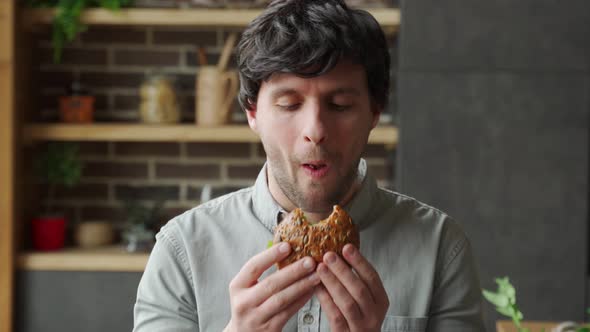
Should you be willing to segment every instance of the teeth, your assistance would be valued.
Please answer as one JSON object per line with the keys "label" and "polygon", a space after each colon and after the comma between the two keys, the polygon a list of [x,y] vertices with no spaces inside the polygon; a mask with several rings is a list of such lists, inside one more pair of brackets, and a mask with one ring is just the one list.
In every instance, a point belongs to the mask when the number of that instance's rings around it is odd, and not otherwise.
{"label": "teeth", "polygon": [[323,165],[309,164],[304,164],[308,167],[314,170],[316,170],[325,166],[326,165],[321,164]]}

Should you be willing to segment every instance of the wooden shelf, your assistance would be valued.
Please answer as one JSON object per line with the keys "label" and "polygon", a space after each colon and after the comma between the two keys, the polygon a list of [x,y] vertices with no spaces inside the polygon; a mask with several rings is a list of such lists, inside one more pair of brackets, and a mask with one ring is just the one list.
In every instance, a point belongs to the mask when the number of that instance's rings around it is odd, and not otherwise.
{"label": "wooden shelf", "polygon": [[110,246],[94,249],[68,248],[59,251],[51,252],[28,252],[19,255],[17,261],[17,268],[22,270],[37,271],[105,271],[128,272],[143,272],[149,256],[148,253],[127,253],[122,246]]}
{"label": "wooden shelf", "polygon": [[238,125],[215,127],[199,127],[191,124],[171,125],[127,124],[95,124],[87,125],[65,124],[33,124],[25,127],[25,140],[29,141],[46,140],[73,141],[164,141],[175,142],[179,141],[236,142],[258,142],[258,137],[246,126]]}
{"label": "wooden shelf", "polygon": [[[24,139],[29,142],[50,140],[59,141],[152,141],[175,142],[238,142],[245,143],[260,141],[247,125],[235,125],[216,127],[199,127],[191,124],[169,125],[123,124],[98,124],[84,125],[62,124],[31,124],[24,127]],[[373,130],[369,139],[369,144],[382,144],[390,146],[396,146],[398,139],[398,131],[396,127],[390,126],[378,126]]]}
{"label": "wooden shelf", "polygon": [[[177,26],[199,26],[208,27],[213,26],[236,27],[244,27],[261,13],[260,9],[239,10],[233,9],[174,9],[132,8],[130,9],[123,9],[116,13],[103,9],[88,9],[83,12],[81,20],[84,24],[95,25],[108,25]],[[393,8],[367,9],[377,19],[384,28],[397,28],[400,24],[400,10]],[[26,26],[31,26],[37,24],[50,24],[56,11],[52,9],[26,9],[23,13],[23,21]]]}

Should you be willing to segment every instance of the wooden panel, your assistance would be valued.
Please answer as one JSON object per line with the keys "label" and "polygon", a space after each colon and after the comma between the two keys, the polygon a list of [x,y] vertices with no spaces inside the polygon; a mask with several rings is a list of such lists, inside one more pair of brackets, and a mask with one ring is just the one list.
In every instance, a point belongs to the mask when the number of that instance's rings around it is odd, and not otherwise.
{"label": "wooden panel", "polygon": [[28,270],[69,271],[107,271],[130,272],[143,272],[148,259],[149,253],[128,253],[120,246],[110,246],[107,247],[91,249],[69,248],[54,252],[30,252],[19,255],[17,264],[19,269]]}
{"label": "wooden panel", "polygon": [[14,48],[12,36],[13,32],[13,1],[1,1],[0,6],[0,184],[0,241],[0,291],[0,331],[8,332],[12,330],[14,282],[13,278],[14,264],[14,199],[14,150],[15,146],[14,139],[14,92],[13,66],[10,61],[13,57]]}
{"label": "wooden panel", "polygon": [[13,162],[14,150],[13,105],[12,69],[9,63],[0,63],[0,182],[2,185],[0,187],[0,290],[0,331],[11,331],[12,307],[13,285],[14,243],[13,243],[14,207],[14,173]]}
{"label": "wooden panel", "polygon": [[[523,328],[528,328],[529,330],[534,332],[539,331],[550,331],[554,328],[561,324],[561,322],[536,321],[525,321],[521,324]],[[501,320],[496,323],[497,332],[518,332],[518,330],[515,326],[513,322],[508,320]]]}
{"label": "wooden panel", "polygon": [[6,63],[12,58],[12,54],[13,50],[11,45],[12,43],[12,30],[13,32],[11,9],[11,1],[1,1],[0,4],[0,63]]}
{"label": "wooden panel", "polygon": [[13,306],[14,262],[14,191],[14,150],[15,146],[14,139],[14,92],[13,67],[11,61],[14,52],[13,37],[13,26],[14,22],[13,7],[14,2],[10,0],[0,2],[0,181],[1,185],[0,190],[0,290],[0,331],[12,331]]}
{"label": "wooden panel", "polygon": [[[125,9],[117,13],[102,9],[90,9],[85,11],[81,18],[84,23],[98,25],[151,25],[180,26],[214,26],[237,27],[244,27],[260,14],[261,10],[235,10],[213,9],[157,9],[135,8],[133,9]],[[380,23],[384,28],[400,26],[400,11],[397,9],[370,9],[369,11]],[[34,10],[27,10],[24,15],[23,19],[27,25],[40,24],[46,24],[50,23],[54,15],[54,11],[49,9],[36,9]]]}
{"label": "wooden panel", "polygon": [[[47,140],[82,141],[170,141],[174,142],[183,141],[212,142],[259,142],[258,137],[245,125],[232,125],[217,127],[200,127],[193,125],[153,125],[131,124],[103,124],[83,125],[61,124],[35,124],[26,126],[23,138],[28,141]],[[398,133],[397,128],[389,126],[381,126],[374,129],[369,138],[369,144],[383,144],[394,147],[397,143]]]}

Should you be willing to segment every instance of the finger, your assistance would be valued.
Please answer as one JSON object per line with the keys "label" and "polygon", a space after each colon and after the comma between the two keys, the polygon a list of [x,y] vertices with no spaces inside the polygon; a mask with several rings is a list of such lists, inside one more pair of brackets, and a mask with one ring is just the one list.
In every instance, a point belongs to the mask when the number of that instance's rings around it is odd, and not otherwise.
{"label": "finger", "polygon": [[279,326],[282,328],[289,319],[294,315],[310,300],[314,293],[313,288],[311,290],[299,297],[296,301],[292,303],[283,310],[275,315],[271,320],[273,325]]}
{"label": "finger", "polygon": [[373,308],[376,303],[374,299],[371,291],[365,283],[353,271],[350,265],[333,252],[327,252],[324,257],[324,261],[328,267],[358,304],[360,309],[366,309]]}
{"label": "finger", "polygon": [[248,288],[256,284],[262,273],[272,266],[274,264],[288,256],[291,249],[288,242],[284,242],[273,246],[256,255],[247,261],[230,284],[230,289]]}
{"label": "finger", "polygon": [[343,255],[346,260],[357,273],[360,278],[370,290],[375,302],[380,305],[388,305],[389,301],[382,281],[377,271],[373,267],[371,263],[367,261],[353,245],[347,244],[343,249]]}
{"label": "finger", "polygon": [[270,320],[275,316],[291,307],[293,303],[297,303],[300,298],[306,294],[313,291],[314,287],[320,283],[320,278],[315,272],[290,285],[283,290],[271,296],[263,303],[259,307],[258,315],[263,319],[263,322]]}
{"label": "finger", "polygon": [[328,318],[330,324],[331,330],[338,331],[347,329],[347,324],[345,319],[343,315],[323,285],[316,287],[316,288],[314,293],[320,302],[320,306]]}
{"label": "finger", "polygon": [[362,317],[360,309],[354,298],[350,294],[330,269],[323,263],[319,263],[317,270],[323,284],[328,292],[348,323],[359,321]]}
{"label": "finger", "polygon": [[248,291],[252,293],[253,299],[253,304],[257,306],[261,304],[274,295],[280,292],[290,285],[310,274],[314,270],[316,265],[315,260],[310,257],[306,257],[272,274],[257,284]]}

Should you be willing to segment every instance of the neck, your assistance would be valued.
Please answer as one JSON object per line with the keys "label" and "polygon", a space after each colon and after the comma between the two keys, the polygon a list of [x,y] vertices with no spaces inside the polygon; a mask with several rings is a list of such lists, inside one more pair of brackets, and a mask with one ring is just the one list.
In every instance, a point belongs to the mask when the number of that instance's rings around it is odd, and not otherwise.
{"label": "neck", "polygon": [[[359,189],[362,181],[357,177],[348,192],[338,204],[342,207],[349,203],[353,199],[354,195]],[[320,212],[308,212],[304,211],[306,218],[312,223],[318,222],[321,220],[325,219],[332,213],[332,209]]]}

